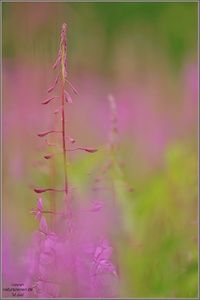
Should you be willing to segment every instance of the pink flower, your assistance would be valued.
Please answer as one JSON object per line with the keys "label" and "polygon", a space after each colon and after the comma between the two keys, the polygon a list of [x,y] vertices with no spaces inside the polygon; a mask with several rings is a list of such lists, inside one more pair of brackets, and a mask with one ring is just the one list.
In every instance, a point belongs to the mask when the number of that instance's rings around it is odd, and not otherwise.
{"label": "pink flower", "polygon": [[41,220],[42,215],[43,211],[43,207],[42,198],[39,198],[38,202],[37,203],[37,208],[31,210],[30,213],[33,213],[35,215],[35,219],[37,220]]}
{"label": "pink flower", "polygon": [[110,262],[110,260],[112,253],[112,247],[109,246],[109,244],[108,240],[104,238],[104,239],[100,241],[99,245],[96,247],[93,259],[90,270],[90,280],[93,285],[95,289],[98,289],[105,285],[109,285],[109,279],[108,275],[116,275],[115,269],[114,265]]}

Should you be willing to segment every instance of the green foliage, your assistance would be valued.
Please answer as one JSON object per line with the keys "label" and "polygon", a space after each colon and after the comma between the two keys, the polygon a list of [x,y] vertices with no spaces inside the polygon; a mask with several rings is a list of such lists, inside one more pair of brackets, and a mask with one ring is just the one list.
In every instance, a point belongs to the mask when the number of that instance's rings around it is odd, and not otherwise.
{"label": "green foliage", "polygon": [[185,147],[185,145],[177,143],[168,148],[166,155],[166,164],[164,169],[158,173],[153,174],[139,189],[134,192],[134,208],[132,211],[132,218],[134,225],[128,232],[132,232],[129,242],[129,247],[121,246],[121,262],[127,277],[129,293],[137,297],[181,297],[186,298],[198,296],[198,260],[197,245],[198,241],[197,222],[197,155],[192,147]]}
{"label": "green foliage", "polygon": [[[135,38],[136,34],[142,38],[148,47],[149,38],[159,50],[163,52],[164,56],[167,55],[172,63],[172,66],[180,68],[184,59],[188,53],[192,54],[197,50],[198,6],[198,2],[190,2],[186,3],[182,2],[164,2],[160,3],[152,2],[128,2],[110,3],[112,2],[72,3],[60,3],[59,7],[65,19],[67,18],[69,23],[75,22],[73,26],[78,35],[74,36],[69,35],[70,43],[74,49],[80,48],[79,41],[84,33],[84,40],[91,45],[87,51],[93,46],[93,41],[95,41],[105,54],[101,59],[100,65],[104,64],[108,66],[110,57],[112,55],[116,37],[119,41],[122,37],[121,34],[130,36],[135,46]],[[50,15],[45,24],[41,23],[41,27],[34,31],[33,37],[30,34],[32,29],[29,23],[25,28],[21,28],[16,32],[14,22],[9,22],[9,18],[15,19],[22,17],[26,19],[26,15],[20,16],[20,10],[13,10],[11,3],[3,3],[3,56],[11,58],[21,54],[26,55],[27,52],[35,54],[33,42],[36,41],[40,44],[48,46],[51,44],[51,36],[48,35],[48,29],[51,25],[54,32],[55,26],[60,23],[60,14]],[[82,28],[76,30],[75,26],[84,27],[89,23],[93,25],[87,27],[87,31],[90,31],[90,35],[86,32],[81,32]],[[103,45],[101,39],[95,40],[96,36],[100,32],[104,35],[105,39]],[[51,10],[52,3],[47,3],[47,9]],[[39,50],[44,59],[43,47]],[[138,44],[138,47],[143,47],[143,45]],[[76,39],[80,33],[80,39]],[[54,47],[53,42],[50,51]],[[40,4],[38,2],[38,11]],[[78,52],[81,56],[83,54]]]}

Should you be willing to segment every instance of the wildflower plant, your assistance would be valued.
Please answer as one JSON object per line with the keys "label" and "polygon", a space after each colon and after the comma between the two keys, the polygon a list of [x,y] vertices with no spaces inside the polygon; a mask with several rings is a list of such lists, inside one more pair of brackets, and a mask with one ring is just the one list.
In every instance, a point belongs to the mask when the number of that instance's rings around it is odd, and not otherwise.
{"label": "wildflower plant", "polygon": [[[35,194],[41,195],[48,192],[52,195],[50,209],[46,209],[42,197],[38,197],[36,208],[31,209],[30,213],[34,215],[37,222],[39,222],[38,229],[32,234],[32,245],[28,253],[29,263],[29,276],[26,284],[32,284],[34,294],[39,298],[82,297],[113,297],[115,294],[115,285],[117,284],[118,278],[112,259],[113,250],[107,237],[94,230],[95,226],[95,219],[92,225],[88,213],[97,213],[102,210],[103,202],[98,200],[93,200],[90,206],[79,211],[77,205],[74,209],[74,198],[72,193],[73,189],[68,185],[67,152],[80,150],[90,153],[96,152],[97,148],[74,147],[70,149],[69,144],[75,144],[75,139],[67,135],[66,126],[65,105],[74,103],[67,89],[68,86],[74,94],[78,93],[68,79],[67,68],[67,43],[66,36],[67,26],[64,22],[62,26],[61,39],[57,58],[53,67],[54,71],[60,64],[61,68],[57,75],[53,85],[48,89],[48,93],[54,92],[54,90],[57,86],[61,86],[61,95],[55,95],[43,100],[42,105],[47,105],[51,102],[61,100],[57,108],[54,112],[55,116],[61,114],[61,128],[52,128],[47,131],[38,133],[38,137],[45,138],[45,143],[48,148],[57,148],[55,153],[50,152],[44,155],[44,159],[54,161],[54,156],[61,155],[63,162],[63,186],[61,189],[54,186],[55,182],[53,181],[53,186],[47,187],[34,187]],[[85,213],[84,220],[90,224],[86,232],[82,230],[81,218],[77,222],[79,213]],[[63,195],[62,209],[58,211],[56,210],[57,193]],[[60,144],[48,139],[54,135],[60,136],[61,142]],[[47,214],[51,216],[49,225],[48,223]]]}

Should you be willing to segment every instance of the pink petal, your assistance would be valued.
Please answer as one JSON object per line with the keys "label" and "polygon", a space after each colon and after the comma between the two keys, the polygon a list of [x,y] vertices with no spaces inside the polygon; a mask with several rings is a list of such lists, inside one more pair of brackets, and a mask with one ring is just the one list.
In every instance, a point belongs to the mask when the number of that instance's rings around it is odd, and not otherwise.
{"label": "pink petal", "polygon": [[48,229],[47,223],[45,218],[43,215],[40,221],[40,230],[46,233],[47,233]]}
{"label": "pink petal", "polygon": [[99,258],[102,259],[109,259],[111,256],[112,252],[112,248],[110,247],[109,247],[104,250],[103,251],[100,255]]}
{"label": "pink petal", "polygon": [[110,262],[106,260],[102,260],[102,262],[101,260],[97,268],[99,272],[100,271],[105,271],[109,273],[113,273],[115,270],[115,269],[114,265]]}
{"label": "pink petal", "polygon": [[97,259],[102,252],[102,248],[101,247],[97,247],[95,253],[95,259]]}
{"label": "pink petal", "polygon": [[35,221],[36,220],[40,221],[42,216],[42,212],[38,211],[35,217]]}
{"label": "pink petal", "polygon": [[38,202],[37,203],[37,208],[41,211],[43,211],[43,205],[42,198],[39,198]]}

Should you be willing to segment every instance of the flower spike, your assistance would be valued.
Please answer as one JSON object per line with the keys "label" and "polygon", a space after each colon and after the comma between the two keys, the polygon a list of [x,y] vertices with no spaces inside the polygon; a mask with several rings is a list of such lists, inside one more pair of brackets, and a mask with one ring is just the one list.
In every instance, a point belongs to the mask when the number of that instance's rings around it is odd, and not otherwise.
{"label": "flower spike", "polygon": [[[39,222],[39,228],[34,232],[32,240],[33,241],[30,258],[30,281],[34,280],[35,284],[32,285],[37,298],[69,298],[87,295],[96,298],[107,296],[111,299],[112,294],[107,283],[110,285],[110,277],[107,282],[107,277],[115,273],[115,268],[110,261],[112,253],[112,247],[100,237],[101,242],[98,242],[98,236],[93,238],[93,231],[86,236],[84,232],[85,228],[82,229],[76,217],[74,217],[76,212],[89,212],[86,214],[97,214],[103,210],[104,202],[96,199],[85,209],[79,209],[79,204],[74,202],[73,192],[77,189],[68,186],[68,151],[72,151],[81,150],[90,153],[95,153],[99,149],[87,147],[74,147],[74,149],[68,149],[68,145],[75,143],[75,139],[69,136],[67,131],[65,110],[66,102],[72,105],[71,93],[77,94],[77,91],[67,78],[67,41],[66,37],[67,25],[63,23],[60,44],[58,55],[53,67],[54,70],[60,65],[61,69],[57,73],[53,85],[48,89],[48,93],[52,92],[59,83],[61,91],[60,96],[50,96],[43,100],[42,105],[46,105],[56,98],[61,98],[56,110],[52,105],[54,115],[60,113],[61,120],[60,127],[56,122],[57,116],[54,116],[52,124],[52,130],[38,133],[38,137],[45,137],[45,150],[47,146],[54,146],[56,150],[47,154],[43,153],[44,158],[50,161],[48,166],[50,170],[49,188],[39,188],[35,186],[30,187],[38,194],[50,192],[48,204],[45,199],[44,208],[42,198],[38,198],[36,207],[30,211]],[[61,164],[56,165],[57,160],[51,159],[55,155],[62,155],[62,159]],[[57,210],[57,203],[62,197],[63,209]],[[54,134],[50,137],[51,143],[45,136],[52,133],[62,133],[59,135]],[[81,245],[86,242],[83,252]],[[60,198],[56,193],[63,193]],[[96,224],[91,224],[96,231]],[[61,165],[63,169],[59,174]],[[59,186],[63,181],[63,186]],[[99,233],[99,229],[94,234]]]}

